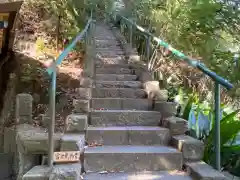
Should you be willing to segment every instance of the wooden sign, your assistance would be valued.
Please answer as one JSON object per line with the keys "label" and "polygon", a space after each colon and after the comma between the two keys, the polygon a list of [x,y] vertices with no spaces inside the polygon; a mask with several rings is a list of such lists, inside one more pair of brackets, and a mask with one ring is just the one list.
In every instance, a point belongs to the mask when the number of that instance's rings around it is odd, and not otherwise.
{"label": "wooden sign", "polygon": [[61,152],[54,152],[54,162],[58,162],[56,163],[60,162],[64,163],[71,162],[76,162],[80,161],[80,151],[63,151]]}
{"label": "wooden sign", "polygon": [[1,54],[1,49],[4,45],[5,38],[6,38],[5,36],[4,29],[6,29],[8,25],[8,23],[9,13],[0,13],[0,52]]}
{"label": "wooden sign", "polygon": [[[7,51],[7,49],[12,50],[14,40],[16,24],[16,21],[18,14],[19,11],[23,2],[24,1],[18,1],[16,2],[9,2],[1,3],[0,8],[0,27],[0,52],[4,47]],[[8,39],[8,41],[5,40]],[[0,53],[1,55],[1,51]]]}

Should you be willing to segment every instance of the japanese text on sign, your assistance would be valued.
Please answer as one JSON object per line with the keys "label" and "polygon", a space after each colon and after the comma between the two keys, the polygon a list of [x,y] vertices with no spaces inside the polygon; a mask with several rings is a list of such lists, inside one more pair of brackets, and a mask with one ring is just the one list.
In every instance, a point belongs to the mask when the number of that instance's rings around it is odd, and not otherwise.
{"label": "japanese text on sign", "polygon": [[60,152],[54,152],[54,162],[76,162],[80,160],[80,151],[64,151]]}

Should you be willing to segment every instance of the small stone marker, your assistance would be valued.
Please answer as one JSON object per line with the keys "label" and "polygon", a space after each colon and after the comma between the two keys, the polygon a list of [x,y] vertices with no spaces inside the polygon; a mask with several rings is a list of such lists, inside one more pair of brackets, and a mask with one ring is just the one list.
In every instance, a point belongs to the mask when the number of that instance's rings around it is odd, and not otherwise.
{"label": "small stone marker", "polygon": [[18,94],[16,97],[16,119],[17,123],[21,124],[24,123],[28,123],[32,121],[32,105],[33,99],[31,95],[29,94],[21,93],[23,94]]}
{"label": "small stone marker", "polygon": [[61,163],[73,162],[77,162],[80,161],[80,151],[64,151],[60,152],[54,152],[54,162]]}

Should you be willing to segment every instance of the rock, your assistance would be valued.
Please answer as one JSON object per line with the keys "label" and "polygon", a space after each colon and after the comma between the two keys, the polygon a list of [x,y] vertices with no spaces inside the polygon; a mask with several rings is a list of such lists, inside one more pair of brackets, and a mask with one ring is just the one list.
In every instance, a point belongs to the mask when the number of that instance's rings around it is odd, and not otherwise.
{"label": "rock", "polygon": [[23,180],[48,180],[50,175],[52,171],[52,169],[50,167],[46,166],[35,166],[31,169],[25,174],[24,175],[22,179]]}
{"label": "rock", "polygon": [[90,110],[90,104],[89,100],[85,100],[73,99],[74,112],[77,113],[88,113]]}
{"label": "rock", "polygon": [[86,78],[81,78],[80,81],[80,87],[83,87],[88,88],[93,86],[93,80],[91,78],[85,77]]}
{"label": "rock", "polygon": [[173,117],[169,117],[162,120],[162,126],[167,128],[169,129],[171,134],[174,135],[179,135],[186,134],[184,133],[188,130],[187,125],[187,121],[183,119],[177,117],[171,116]]}
{"label": "rock", "polygon": [[159,90],[159,82],[157,81],[148,81],[144,83],[143,86],[145,90],[149,93],[149,92]]}
{"label": "rock", "polygon": [[162,118],[163,119],[168,117],[175,116],[177,112],[177,103],[172,102],[156,101],[154,103],[154,108],[152,108],[156,111],[161,112]]}
{"label": "rock", "polygon": [[91,88],[77,88],[78,97],[81,99],[88,100],[91,98]]}
{"label": "rock", "polygon": [[143,83],[146,82],[151,81],[149,82],[153,81],[153,78],[151,72],[145,71],[141,72],[139,74],[139,80],[143,82]]}
{"label": "rock", "polygon": [[[28,153],[35,154],[46,153],[48,150],[48,135],[43,128],[37,128],[30,125],[24,124],[17,126],[17,134],[16,141],[18,148],[18,152],[26,154],[30,154]],[[55,146],[55,150],[59,149],[60,147],[60,141],[62,134],[59,133],[55,133],[53,137],[54,138]]]}
{"label": "rock", "polygon": [[67,115],[66,122],[66,132],[83,132],[87,129],[88,123],[88,116],[86,115],[78,115],[72,114],[68,116]]}
{"label": "rock", "polygon": [[148,81],[144,83],[144,88],[147,94],[148,94],[148,98],[151,99],[155,100],[156,101],[167,101],[168,97],[168,91],[166,90],[160,90],[159,86],[159,82],[157,81]]}
{"label": "rock", "polygon": [[168,99],[168,91],[166,90],[162,90],[158,89],[160,90],[153,90],[148,93],[148,98],[149,98],[156,101],[161,101],[159,102],[163,101],[167,101]]}
{"label": "rock", "polygon": [[227,180],[228,178],[226,177],[221,173],[214,169],[209,165],[202,161],[198,161],[200,162],[196,162],[186,163],[185,166],[187,167],[187,171],[191,176],[192,178],[202,180]]}
{"label": "rock", "polygon": [[64,180],[68,179],[73,180],[80,180],[81,176],[81,167],[80,163],[76,163],[74,164],[58,165],[54,166],[53,172],[51,174],[49,178],[49,180]]}
{"label": "rock", "polygon": [[85,135],[83,134],[64,134],[61,139],[61,151],[78,151],[82,152],[84,151],[85,141]]}
{"label": "rock", "polygon": [[185,161],[198,161],[202,159],[204,154],[204,143],[201,141],[192,137],[184,135],[177,135],[172,137],[172,142],[173,146],[175,146],[178,150],[182,152],[183,157]]}

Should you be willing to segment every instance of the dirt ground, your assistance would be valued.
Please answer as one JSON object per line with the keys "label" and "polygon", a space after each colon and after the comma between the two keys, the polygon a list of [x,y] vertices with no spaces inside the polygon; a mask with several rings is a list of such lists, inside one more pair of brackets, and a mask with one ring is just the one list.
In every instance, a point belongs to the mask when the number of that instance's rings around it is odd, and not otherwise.
{"label": "dirt ground", "polygon": [[[41,126],[46,128],[46,123],[43,122],[41,116],[48,113],[49,109],[49,88],[51,84],[50,78],[46,72],[46,69],[50,61],[43,60],[39,60],[22,54],[19,60],[20,76],[20,81],[18,89],[18,93],[30,93],[33,97],[33,120],[34,126]],[[76,90],[79,86],[79,80],[82,69],[81,68],[81,64],[83,57],[79,54],[75,53],[66,58],[62,64],[58,69],[57,81],[56,100],[56,122],[55,131],[63,131],[65,122],[66,116],[70,114],[73,109],[72,102],[76,95]]]}

